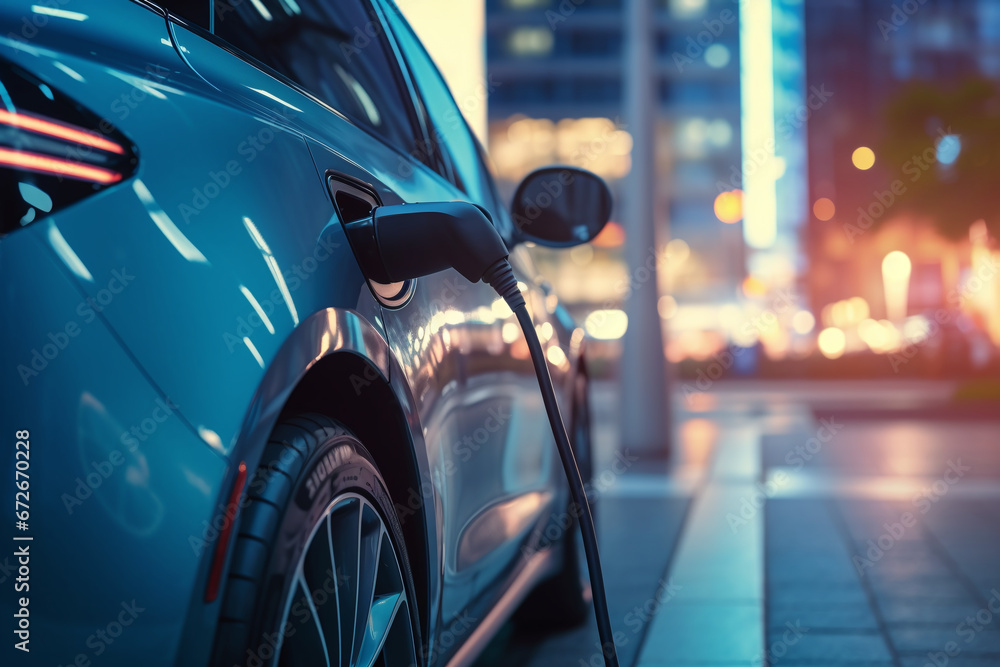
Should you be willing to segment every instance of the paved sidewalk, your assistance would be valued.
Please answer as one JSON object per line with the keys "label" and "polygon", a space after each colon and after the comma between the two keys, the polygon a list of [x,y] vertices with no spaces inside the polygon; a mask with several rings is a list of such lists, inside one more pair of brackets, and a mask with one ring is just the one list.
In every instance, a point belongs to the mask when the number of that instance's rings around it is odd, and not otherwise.
{"label": "paved sidewalk", "polygon": [[[767,502],[768,644],[783,653],[780,664],[856,664],[946,667],[1000,665],[1000,423],[996,420],[949,423],[912,416],[909,420],[867,421],[862,413],[840,415],[843,430],[798,471],[777,464],[767,470],[772,483],[782,471],[790,481]],[[781,626],[787,620],[799,621],[811,629],[796,645],[782,647]],[[771,458],[788,449],[788,440],[776,439],[769,443]]]}
{"label": "paved sidewalk", "polygon": [[[808,666],[981,667],[1000,664],[1000,411],[987,406],[951,406],[944,401],[952,392],[946,383],[853,383],[720,383],[710,392],[678,404],[676,464],[666,473],[631,471],[603,498],[599,525],[613,624],[627,641],[620,641],[621,664],[648,667],[699,665],[707,667]],[[495,643],[490,664],[600,666],[594,622],[584,628],[543,638],[518,631]],[[598,463],[615,448],[613,413],[600,415]],[[657,596],[667,583],[672,593]],[[636,615],[644,606],[654,613]]]}

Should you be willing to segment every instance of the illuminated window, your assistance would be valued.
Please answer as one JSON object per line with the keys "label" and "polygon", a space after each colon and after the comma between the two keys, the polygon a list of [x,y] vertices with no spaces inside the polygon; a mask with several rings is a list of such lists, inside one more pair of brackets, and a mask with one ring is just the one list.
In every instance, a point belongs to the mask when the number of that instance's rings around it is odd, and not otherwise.
{"label": "illuminated window", "polygon": [[670,10],[677,18],[688,19],[694,18],[702,14],[706,8],[707,0],[668,0]]}
{"label": "illuminated window", "polygon": [[522,56],[536,56],[549,54],[552,50],[554,41],[552,31],[544,27],[521,27],[512,31],[507,37],[507,51],[513,55]]}
{"label": "illuminated window", "polygon": [[728,145],[732,138],[732,127],[730,123],[724,119],[716,119],[710,123],[707,129],[708,140],[717,147],[724,147]]}
{"label": "illuminated window", "polygon": [[570,164],[586,168],[605,178],[615,179],[624,176],[629,171],[632,138],[627,132],[618,128],[613,120],[605,118],[564,119],[555,124],[551,120],[522,117],[513,117],[507,121],[492,124],[490,144],[492,156],[500,177],[513,181],[519,180],[531,170],[552,163]]}

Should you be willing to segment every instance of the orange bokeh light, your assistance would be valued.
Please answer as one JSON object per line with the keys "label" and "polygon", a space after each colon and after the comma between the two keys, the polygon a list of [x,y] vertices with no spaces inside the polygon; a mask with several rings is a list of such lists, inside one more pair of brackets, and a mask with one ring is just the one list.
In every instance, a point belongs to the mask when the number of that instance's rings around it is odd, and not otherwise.
{"label": "orange bokeh light", "polygon": [[833,218],[836,211],[836,207],[830,198],[822,197],[813,202],[813,212],[816,218],[822,221],[827,221]]}
{"label": "orange bokeh light", "polygon": [[746,277],[742,284],[742,291],[747,298],[757,298],[765,296],[768,291],[768,287],[763,281],[756,277],[751,275]]}
{"label": "orange bokeh light", "polygon": [[743,194],[742,190],[736,189],[720,193],[716,198],[714,204],[714,212],[718,219],[724,223],[731,224],[738,222],[742,219],[743,215],[742,208]]}
{"label": "orange bokeh light", "polygon": [[598,235],[591,242],[595,247],[608,248],[619,247],[624,243],[625,237],[625,233],[623,227],[617,222],[609,221]]}

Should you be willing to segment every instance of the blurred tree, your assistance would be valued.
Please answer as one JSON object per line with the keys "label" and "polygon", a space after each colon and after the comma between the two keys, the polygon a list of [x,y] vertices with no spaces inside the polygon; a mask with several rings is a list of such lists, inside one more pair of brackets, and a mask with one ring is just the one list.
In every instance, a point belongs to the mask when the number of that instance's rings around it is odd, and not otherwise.
{"label": "blurred tree", "polygon": [[945,238],[956,240],[967,237],[970,225],[983,218],[993,236],[1000,236],[1000,86],[989,80],[974,77],[950,89],[928,82],[914,82],[907,84],[889,100],[885,109],[886,130],[876,152],[889,170],[890,186],[905,188],[905,195],[900,197],[897,206],[921,217],[926,217]]}

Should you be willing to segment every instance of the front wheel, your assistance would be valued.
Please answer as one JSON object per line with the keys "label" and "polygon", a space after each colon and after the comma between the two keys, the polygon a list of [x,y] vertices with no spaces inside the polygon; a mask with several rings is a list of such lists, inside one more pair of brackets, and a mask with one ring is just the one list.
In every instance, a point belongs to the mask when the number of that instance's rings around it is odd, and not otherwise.
{"label": "front wheel", "polygon": [[249,499],[234,548],[216,641],[216,664],[228,667],[347,665],[362,667],[406,667],[420,664],[418,623],[412,577],[398,523],[386,487],[372,459],[358,439],[338,423],[322,415],[305,415],[279,424],[267,446],[260,466],[249,485]]}

